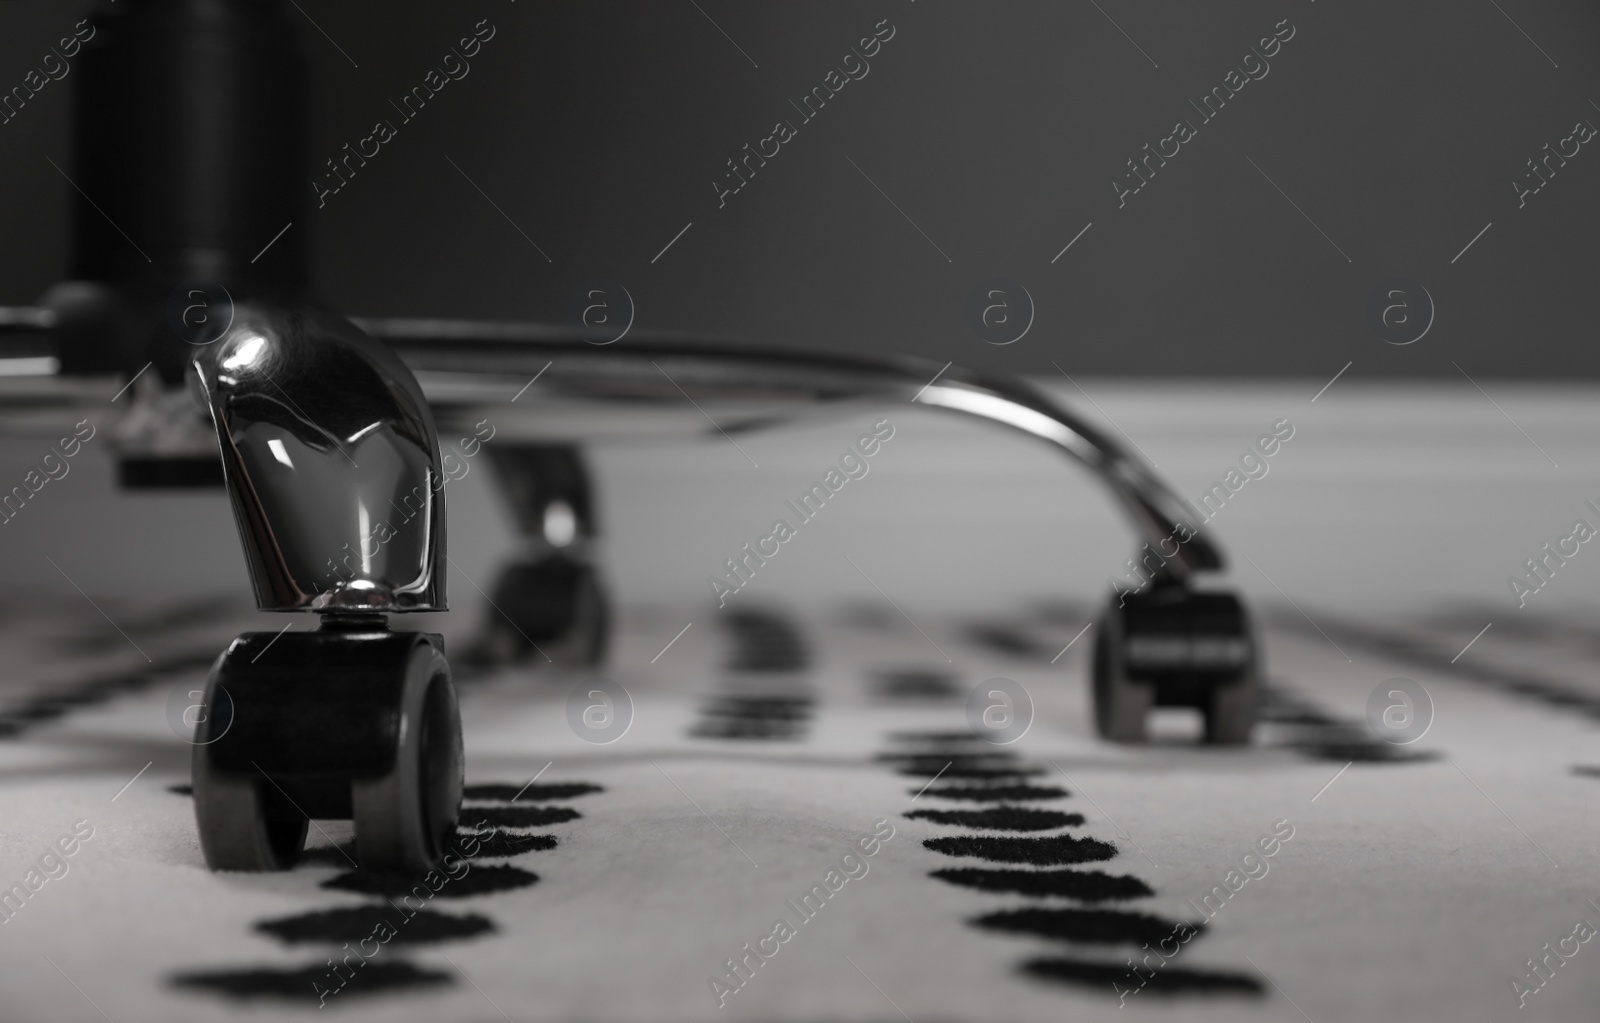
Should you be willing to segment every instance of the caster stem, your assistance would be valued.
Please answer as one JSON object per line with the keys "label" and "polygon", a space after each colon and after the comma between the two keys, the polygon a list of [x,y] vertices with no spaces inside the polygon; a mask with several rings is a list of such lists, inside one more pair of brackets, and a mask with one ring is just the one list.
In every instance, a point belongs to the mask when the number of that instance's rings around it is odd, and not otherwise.
{"label": "caster stem", "polygon": [[320,632],[388,632],[388,617],[381,613],[349,612],[323,612],[321,616]]}

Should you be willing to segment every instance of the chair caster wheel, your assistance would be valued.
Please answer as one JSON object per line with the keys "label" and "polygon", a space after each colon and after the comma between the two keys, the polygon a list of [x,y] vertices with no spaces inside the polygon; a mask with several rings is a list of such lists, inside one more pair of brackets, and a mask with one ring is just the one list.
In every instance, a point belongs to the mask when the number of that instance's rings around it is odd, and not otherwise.
{"label": "chair caster wheel", "polygon": [[1096,634],[1093,655],[1092,697],[1096,728],[1101,737],[1118,743],[1141,743],[1145,741],[1148,714],[1154,703],[1154,692],[1151,682],[1130,678],[1122,653],[1125,639],[1122,609],[1112,605],[1102,617],[1104,627]]}
{"label": "chair caster wheel", "polygon": [[1107,610],[1094,649],[1092,698],[1097,730],[1102,737],[1114,742],[1139,743],[1146,740],[1148,712],[1155,706],[1186,706],[1200,709],[1205,723],[1205,742],[1218,745],[1247,745],[1253,728],[1258,682],[1257,653],[1247,614],[1240,600],[1231,593],[1192,593],[1177,585],[1112,600]]}
{"label": "chair caster wheel", "polygon": [[211,711],[194,738],[193,787],[198,829],[206,862],[212,870],[280,871],[292,866],[303,846],[310,819],[353,819],[360,865],[368,871],[422,873],[439,863],[455,830],[463,789],[463,754],[458,704],[438,635],[390,632],[380,624],[364,621],[351,628],[326,623],[321,631],[300,633],[246,633],[235,640],[212,668],[204,706]]}
{"label": "chair caster wheel", "polygon": [[202,847],[208,867],[213,870],[248,871],[284,871],[293,865],[303,848],[310,821],[260,775],[234,774],[216,768],[206,733],[226,733],[233,708],[227,697],[218,695],[218,681],[228,655],[224,653],[212,670],[203,705],[212,716],[201,724],[192,755],[192,791]]}
{"label": "chair caster wheel", "polygon": [[532,561],[517,561],[505,566],[496,582],[485,644],[498,661],[516,661],[535,654],[534,645],[559,664],[596,665],[604,659],[608,639],[610,611],[608,600],[594,565],[559,554]]}

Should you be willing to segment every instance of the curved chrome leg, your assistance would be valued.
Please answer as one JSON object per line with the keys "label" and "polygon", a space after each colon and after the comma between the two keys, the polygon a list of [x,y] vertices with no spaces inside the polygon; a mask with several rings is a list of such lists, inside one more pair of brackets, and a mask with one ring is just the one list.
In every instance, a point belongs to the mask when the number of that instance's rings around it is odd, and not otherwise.
{"label": "curved chrome leg", "polygon": [[844,402],[896,400],[958,412],[1005,425],[1046,442],[1088,468],[1117,497],[1139,536],[1165,559],[1164,576],[1177,582],[1196,572],[1223,568],[1222,554],[1203,532],[1190,506],[1122,444],[1037,389],[1016,378],[985,375],[953,366],[943,370],[928,361],[771,349],[666,336],[631,336],[608,346],[592,345],[557,328],[512,324],[415,320],[365,320],[362,327],[391,343],[416,371],[431,401],[442,410],[502,403],[537,374],[529,394],[546,399],[568,398],[682,404],[686,395],[697,402],[724,401],[732,406],[716,417],[723,430],[751,429],[808,415],[819,406]]}
{"label": "curved chrome leg", "polygon": [[1178,581],[1199,570],[1218,570],[1225,566],[1220,550],[1200,531],[1185,500],[1116,440],[1020,380],[996,381],[953,367],[932,384],[928,384],[909,400],[983,418],[1038,438],[1065,452],[1095,474],[1119,500],[1141,538],[1166,560],[1161,572]]}

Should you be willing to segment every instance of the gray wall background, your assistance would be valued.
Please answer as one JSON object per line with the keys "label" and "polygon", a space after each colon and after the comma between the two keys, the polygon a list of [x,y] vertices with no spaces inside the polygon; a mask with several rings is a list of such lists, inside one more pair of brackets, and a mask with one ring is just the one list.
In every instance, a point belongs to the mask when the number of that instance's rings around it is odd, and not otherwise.
{"label": "gray wall background", "polygon": [[[561,4],[475,0],[446,4],[304,0],[303,41],[314,67],[315,153],[326,159],[388,117],[399,132],[309,223],[323,295],[348,313],[570,320],[575,292],[591,278],[618,280],[634,295],[640,327],[693,330],[801,346],[905,352],[997,370],[1099,374],[1333,376],[1461,376],[1582,377],[1600,374],[1600,352],[1590,343],[1600,145],[1586,145],[1521,209],[1512,185],[1545,143],[1557,144],[1580,119],[1600,125],[1600,7],[1575,0],[1242,0],[1219,5],[1117,0],[1053,2],[733,3],[723,0]],[[66,166],[70,78],[50,84],[0,134],[0,302],[30,301],[62,271],[69,188],[44,157]],[[18,83],[86,9],[85,3],[14,0],[0,5],[0,92]],[[1421,282],[1438,306],[1433,328],[1419,343],[1384,343],[1367,326],[1367,296],[1390,276]],[[1036,323],[1022,341],[987,345],[965,323],[968,295],[996,275],[1022,283],[1036,302]],[[496,28],[464,79],[452,83],[405,125],[390,107],[483,18]],[[1203,125],[1192,106],[1285,18],[1296,29],[1267,72]],[[864,79],[850,83],[808,124],[792,106],[884,18],[895,27]],[[783,118],[798,134],[722,209],[712,186],[746,142],[754,146]],[[1198,135],[1120,210],[1111,182],[1186,117]]]}

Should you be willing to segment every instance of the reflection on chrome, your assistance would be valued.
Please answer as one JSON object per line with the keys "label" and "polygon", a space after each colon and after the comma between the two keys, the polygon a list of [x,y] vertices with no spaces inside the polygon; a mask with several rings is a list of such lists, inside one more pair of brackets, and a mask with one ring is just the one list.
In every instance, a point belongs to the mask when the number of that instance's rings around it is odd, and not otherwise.
{"label": "reflection on chrome", "polygon": [[261,610],[384,612],[443,610],[444,514],[437,437],[431,414],[411,373],[392,352],[335,315],[323,311],[240,304],[230,333],[196,354],[193,365],[217,430],[227,484]]}

